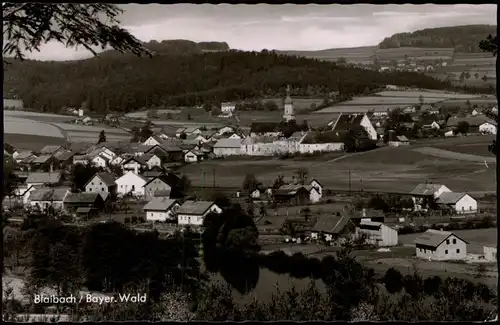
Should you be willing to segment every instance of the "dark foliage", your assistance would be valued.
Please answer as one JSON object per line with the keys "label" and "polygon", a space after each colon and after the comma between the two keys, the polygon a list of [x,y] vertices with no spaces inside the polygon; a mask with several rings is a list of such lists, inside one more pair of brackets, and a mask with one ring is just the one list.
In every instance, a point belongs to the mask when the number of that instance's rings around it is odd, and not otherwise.
{"label": "dark foliage", "polygon": [[390,293],[396,293],[401,291],[403,287],[403,277],[401,273],[395,269],[391,268],[386,271],[386,272],[382,280],[382,281],[385,285],[386,290]]}
{"label": "dark foliage", "polygon": [[[23,62],[14,61],[5,66],[5,91],[16,95],[23,100],[25,106],[38,110],[56,111],[64,107],[81,107],[82,103],[91,111],[98,112],[117,111],[126,112],[145,107],[168,105],[194,105],[206,102],[225,101],[276,95],[283,95],[285,84],[292,83],[292,95],[296,96],[306,94],[308,88],[310,95],[323,96],[335,89],[344,94],[361,94],[366,87],[375,88],[380,85],[390,84],[435,89],[450,88],[451,84],[416,73],[404,72],[381,73],[350,67],[340,67],[333,63],[299,57],[280,55],[273,52],[252,52],[230,51],[187,55],[162,55],[151,58],[140,58],[125,56],[95,58],[70,62],[43,62],[27,60]],[[340,74],[342,78],[341,89],[337,89],[337,81]]]}

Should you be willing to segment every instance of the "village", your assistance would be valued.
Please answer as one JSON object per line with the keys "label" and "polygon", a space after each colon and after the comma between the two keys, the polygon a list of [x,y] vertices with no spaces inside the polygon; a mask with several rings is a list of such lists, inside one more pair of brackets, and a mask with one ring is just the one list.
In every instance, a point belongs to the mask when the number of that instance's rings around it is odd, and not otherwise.
{"label": "village", "polygon": [[[274,245],[278,243],[301,244],[320,242],[328,246],[337,246],[348,238],[363,238],[364,243],[372,247],[389,247],[402,246],[397,236],[401,229],[415,228],[413,232],[426,231],[413,242],[416,258],[440,261],[446,260],[496,261],[496,248],[485,246],[481,254],[467,254],[467,241],[443,228],[451,229],[454,224],[485,224],[492,226],[492,214],[481,210],[477,200],[467,192],[453,192],[445,184],[415,183],[413,191],[403,192],[395,190],[390,193],[364,193],[363,197],[368,206],[356,207],[352,199],[338,198],[346,193],[336,193],[322,186],[323,179],[309,179],[307,170],[299,170],[292,179],[277,178],[274,184],[262,184],[245,178],[243,188],[210,197],[189,193],[190,181],[186,176],[175,172],[180,166],[230,157],[260,156],[275,157],[298,154],[319,154],[346,151],[346,135],[353,130],[361,130],[366,141],[389,147],[410,146],[410,141],[404,134],[404,129],[413,130],[416,121],[426,120],[422,128],[431,137],[454,137],[475,134],[496,134],[496,123],[486,115],[497,113],[495,106],[485,113],[478,108],[471,109],[469,113],[445,118],[438,110],[429,105],[402,108],[396,113],[390,111],[374,113],[342,114],[315,130],[296,123],[292,98],[288,92],[284,102],[283,123],[253,123],[247,135],[239,127],[229,124],[218,128],[196,127],[164,127],[160,132],[146,131],[146,138],[136,142],[107,142],[104,137],[96,144],[47,145],[38,152],[18,150],[6,142],[4,153],[13,165],[14,187],[4,200],[3,207],[12,222],[21,222],[31,213],[41,213],[59,218],[69,224],[84,224],[117,220],[141,231],[157,230],[166,233],[185,228],[201,230],[204,218],[211,213],[221,213],[228,206],[227,201],[244,205],[256,221],[262,242]],[[410,115],[415,121],[405,121],[388,131],[384,127],[389,116]],[[372,202],[384,194],[392,206],[384,212]],[[236,114],[234,103],[222,103],[221,115],[231,117]],[[281,207],[296,207],[290,215],[287,208],[285,218],[277,222],[268,221],[278,216]],[[315,206],[327,206],[335,201],[328,213],[311,213]],[[379,150],[370,148],[355,147],[350,150]],[[77,167],[96,173],[81,172],[78,176]],[[286,137],[282,126],[291,126]],[[79,178],[79,187],[75,183],[75,178]]]}

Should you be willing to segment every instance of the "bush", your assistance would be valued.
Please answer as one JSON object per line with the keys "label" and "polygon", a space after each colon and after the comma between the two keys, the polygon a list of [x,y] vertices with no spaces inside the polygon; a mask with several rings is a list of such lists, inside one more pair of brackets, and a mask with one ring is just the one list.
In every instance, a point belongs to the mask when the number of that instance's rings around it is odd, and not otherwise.
{"label": "bush", "polygon": [[129,217],[125,217],[124,220],[125,225],[126,224],[130,224],[131,222],[131,218]]}
{"label": "bush", "polygon": [[146,218],[142,216],[138,217],[138,222],[141,223],[145,223],[146,222]]}
{"label": "bush", "polygon": [[138,217],[134,215],[134,216],[131,217],[131,223],[133,224],[137,224],[138,220]]}
{"label": "bush", "polygon": [[385,285],[386,290],[391,294],[400,292],[402,290],[403,286],[403,275],[397,270],[393,268],[389,268],[386,272],[383,278],[382,277],[382,281]]}

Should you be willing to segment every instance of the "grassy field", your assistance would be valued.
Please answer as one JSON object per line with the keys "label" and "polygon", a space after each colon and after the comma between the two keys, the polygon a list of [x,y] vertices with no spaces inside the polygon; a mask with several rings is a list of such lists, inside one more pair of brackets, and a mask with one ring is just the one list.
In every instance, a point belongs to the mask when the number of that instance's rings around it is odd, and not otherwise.
{"label": "grassy field", "polygon": [[414,149],[415,151],[429,155],[448,159],[452,159],[473,162],[479,162],[496,163],[496,157],[491,156],[480,156],[473,154],[469,154],[465,149],[464,152],[459,152],[446,150],[437,148],[427,147],[422,147]]}
{"label": "grassy field", "polygon": [[38,135],[16,134],[9,134],[5,133],[4,136],[4,141],[12,145],[16,148],[22,150],[28,150],[37,151],[41,150],[44,146],[49,145],[62,145],[68,142],[64,138],[58,137],[51,137]]}
{"label": "grassy field", "polygon": [[398,97],[412,98],[416,98],[418,99],[421,95],[424,99],[428,98],[437,99],[446,99],[455,98],[459,99],[464,98],[468,99],[469,98],[474,98],[481,97],[478,95],[467,94],[451,93],[447,92],[425,91],[382,91],[382,92],[375,93],[380,96],[387,97],[393,97],[400,98]]}
{"label": "grassy field", "polygon": [[[271,185],[279,174],[283,174],[287,178],[291,178],[299,167],[308,169],[311,177],[317,178],[325,187],[335,189],[349,189],[349,169],[351,173],[351,189],[356,190],[362,189],[369,190],[392,191],[408,191],[418,184],[427,180],[436,183],[442,183],[456,191],[487,192],[496,190],[495,175],[495,167],[486,168],[483,160],[479,163],[438,157],[417,152],[411,146],[406,148],[383,148],[368,152],[348,155],[342,159],[331,161],[320,161],[316,162],[295,160],[284,160],[274,159],[254,161],[238,160],[225,160],[209,161],[198,164],[182,167],[179,171],[186,174],[192,181],[194,186],[202,186],[202,170],[209,171],[215,174],[216,186],[240,187],[246,174],[253,174],[266,185]],[[434,141],[434,144],[444,144],[447,140]],[[491,140],[484,139],[485,146]]]}
{"label": "grassy field", "polygon": [[35,112],[21,111],[8,110],[4,110],[4,118],[9,117],[20,118],[24,118],[36,121],[47,122],[63,122],[70,121],[76,119],[76,116],[64,115]]}

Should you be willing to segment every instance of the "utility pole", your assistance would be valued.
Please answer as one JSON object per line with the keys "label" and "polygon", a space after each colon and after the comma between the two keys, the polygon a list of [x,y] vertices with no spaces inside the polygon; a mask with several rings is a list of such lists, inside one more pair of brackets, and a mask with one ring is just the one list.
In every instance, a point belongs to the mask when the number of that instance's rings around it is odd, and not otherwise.
{"label": "utility pole", "polygon": [[360,180],[360,184],[361,192],[363,192],[363,179],[361,176]]}
{"label": "utility pole", "polygon": [[351,193],[351,170],[349,167],[348,172],[348,179],[349,189],[349,193]]}

